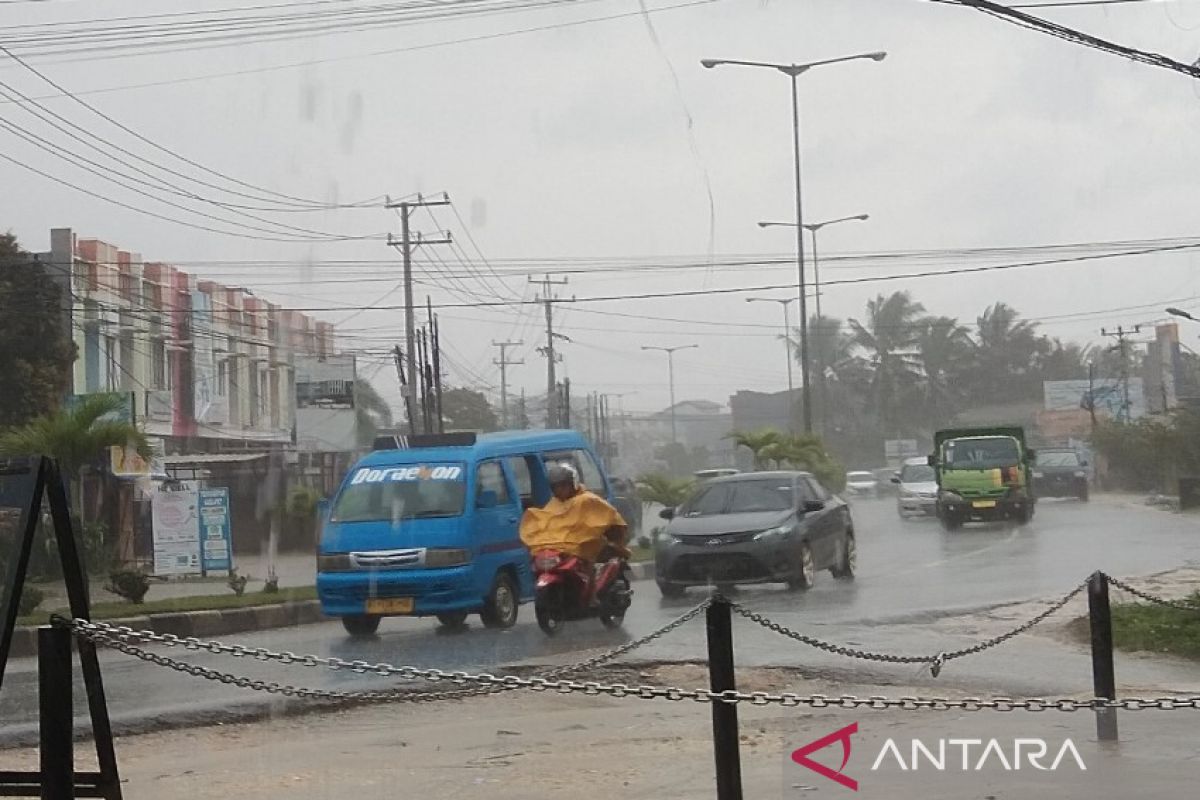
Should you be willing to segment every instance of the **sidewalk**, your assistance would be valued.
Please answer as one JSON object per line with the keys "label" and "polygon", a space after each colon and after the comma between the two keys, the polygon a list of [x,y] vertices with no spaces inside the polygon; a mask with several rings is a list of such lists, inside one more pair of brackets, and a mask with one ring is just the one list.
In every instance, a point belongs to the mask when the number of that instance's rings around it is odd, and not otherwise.
{"label": "sidewalk", "polygon": [[[277,800],[326,800],[333,796],[365,800],[402,797],[549,800],[607,792],[628,800],[688,800],[715,796],[710,707],[696,703],[522,693],[449,703],[379,706],[324,714],[122,738],[116,744],[127,796],[174,800]],[[1200,776],[1200,746],[1194,733],[1200,711],[1128,712],[1120,715],[1121,742],[1099,744],[1091,712],[979,712],[808,710],[739,706],[743,782],[747,799],[848,797],[847,789],[790,761],[791,751],[853,723],[858,723],[844,774],[860,782],[857,797],[895,800],[1059,798],[1070,800],[1135,797],[1178,798],[1193,796]],[[1015,738],[1046,740],[1051,760],[1069,737],[1087,768],[1066,760],[1058,771],[1004,770],[995,758],[977,772],[973,770],[983,746],[974,747],[970,770],[963,771],[957,749],[946,761],[946,771],[936,771],[923,762],[919,771],[900,771],[893,760],[871,771],[887,739],[893,739],[907,761],[915,737],[937,753],[939,739],[995,739],[1011,755]],[[831,686],[802,681],[796,691],[897,697],[913,693],[912,687]],[[9,768],[37,768],[36,752],[25,750],[4,753]],[[843,758],[837,742],[812,757],[836,770]],[[759,689],[752,670],[738,677],[742,689]],[[77,749],[83,769],[90,752],[82,743]],[[695,685],[697,675],[679,676],[682,685]]]}

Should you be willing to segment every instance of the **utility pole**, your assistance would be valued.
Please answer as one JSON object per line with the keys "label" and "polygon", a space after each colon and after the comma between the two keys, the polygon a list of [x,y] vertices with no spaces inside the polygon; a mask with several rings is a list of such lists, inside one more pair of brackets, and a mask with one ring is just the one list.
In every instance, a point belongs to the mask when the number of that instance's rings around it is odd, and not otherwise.
{"label": "utility pole", "polygon": [[409,382],[406,378],[404,354],[400,346],[396,345],[393,350],[395,364],[402,397],[404,402],[405,412],[409,423],[410,431],[415,431],[414,405],[412,395],[409,390]]}
{"label": "utility pole", "polygon": [[[417,385],[415,317],[412,270],[412,254],[414,249],[422,245],[448,244],[452,241],[448,231],[437,238],[425,238],[418,234],[414,238],[410,230],[410,217],[415,208],[450,205],[449,197],[444,193],[441,200],[426,200],[419,195],[415,201],[393,201],[386,199],[385,208],[398,210],[401,221],[401,237],[398,241],[389,232],[387,245],[400,248],[402,254],[405,307],[405,352],[408,381],[406,388],[408,401],[414,404]],[[410,413],[410,434],[416,434],[416,414]]]}
{"label": "utility pole", "polygon": [[528,282],[542,286],[542,291],[537,300],[544,303],[546,323],[546,347],[537,349],[547,358],[547,428],[552,429],[562,425],[558,406],[556,372],[556,361],[560,359],[555,349],[555,338],[570,341],[568,337],[555,333],[553,329],[553,303],[562,301],[553,295],[553,286],[565,286],[568,282],[566,278],[554,280],[547,274],[541,281],[530,277]]}
{"label": "utility pole", "polygon": [[1123,388],[1122,414],[1127,424],[1131,418],[1131,402],[1129,384],[1130,377],[1129,373],[1128,346],[1127,336],[1139,334],[1141,326],[1136,324],[1131,331],[1119,326],[1113,331],[1102,328],[1101,332],[1103,336],[1116,338],[1117,342],[1115,348],[1119,351],[1121,363],[1121,377]]}
{"label": "utility pole", "polygon": [[500,367],[501,383],[501,397],[502,423],[505,430],[509,429],[510,425],[507,386],[507,366],[525,364],[524,359],[518,360],[508,360],[507,355],[507,348],[523,345],[524,341],[510,341],[498,342],[493,340],[491,345],[500,349],[500,356],[498,360],[493,360],[494,364]]}

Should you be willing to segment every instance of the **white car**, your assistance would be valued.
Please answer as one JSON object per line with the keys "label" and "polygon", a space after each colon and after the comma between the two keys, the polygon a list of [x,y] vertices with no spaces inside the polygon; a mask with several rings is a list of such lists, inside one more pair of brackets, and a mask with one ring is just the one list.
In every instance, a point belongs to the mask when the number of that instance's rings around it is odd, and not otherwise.
{"label": "white car", "polygon": [[934,468],[929,466],[926,458],[910,458],[905,461],[901,468],[891,480],[898,485],[897,511],[901,517],[920,515],[936,515],[937,486]]}
{"label": "white car", "polygon": [[851,471],[846,474],[846,494],[871,497],[879,497],[879,484],[874,474],[869,471]]}

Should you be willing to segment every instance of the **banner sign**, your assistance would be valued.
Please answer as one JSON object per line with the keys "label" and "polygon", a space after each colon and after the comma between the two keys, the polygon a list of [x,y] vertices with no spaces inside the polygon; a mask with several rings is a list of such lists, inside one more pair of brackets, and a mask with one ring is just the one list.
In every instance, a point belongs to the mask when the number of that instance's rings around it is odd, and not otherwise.
{"label": "banner sign", "polygon": [[200,490],[199,495],[199,523],[201,535],[201,558],[204,571],[227,571],[232,569],[231,533],[228,489],[224,488]]}
{"label": "banner sign", "polygon": [[154,574],[160,576],[197,574],[201,573],[200,556],[200,528],[198,510],[199,495],[197,491],[191,489],[179,491],[158,491],[152,496],[151,505],[153,545]]}

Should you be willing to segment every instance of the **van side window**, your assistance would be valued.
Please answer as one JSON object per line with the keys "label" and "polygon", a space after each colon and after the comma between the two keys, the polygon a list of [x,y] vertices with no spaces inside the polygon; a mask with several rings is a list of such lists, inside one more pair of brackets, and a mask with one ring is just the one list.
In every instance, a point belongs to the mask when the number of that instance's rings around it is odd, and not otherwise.
{"label": "van side window", "polygon": [[481,463],[478,468],[476,484],[477,488],[476,495],[477,501],[484,491],[492,491],[497,494],[497,505],[507,505],[511,503],[508,487],[504,474],[499,462],[492,461]]}
{"label": "van side window", "polygon": [[515,482],[517,492],[522,501],[532,498],[533,493],[531,473],[526,459],[522,457],[511,457],[506,460]]}
{"label": "van side window", "polygon": [[606,486],[601,472],[591,454],[585,450],[577,450],[572,452],[575,460],[581,470],[580,475],[582,483],[591,491],[602,495],[606,495]]}

